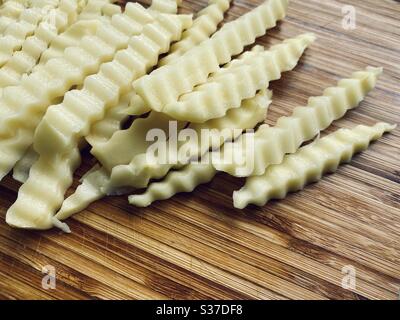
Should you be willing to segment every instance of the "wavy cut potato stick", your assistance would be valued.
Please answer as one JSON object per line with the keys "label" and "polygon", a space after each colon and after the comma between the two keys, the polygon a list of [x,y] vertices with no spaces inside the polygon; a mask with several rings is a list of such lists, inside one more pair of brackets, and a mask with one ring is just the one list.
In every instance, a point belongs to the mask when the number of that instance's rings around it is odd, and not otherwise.
{"label": "wavy cut potato stick", "polygon": [[178,11],[178,6],[181,4],[182,0],[152,0],[152,5],[151,3],[150,9],[160,12],[165,13],[176,14]]}
{"label": "wavy cut potato stick", "polygon": [[251,59],[246,59],[246,63],[231,69],[230,71],[213,77],[213,81],[209,81],[204,84],[197,87],[191,92],[180,97],[178,102],[167,105],[163,108],[163,112],[178,120],[200,123],[210,120],[210,119],[223,117],[230,108],[235,108],[240,106],[242,100],[253,97],[258,90],[268,87],[269,82],[280,79],[282,73],[291,70],[297,65],[299,56],[303,53],[305,48],[311,44],[315,39],[314,34],[304,34],[295,38],[289,39],[280,44],[273,46],[269,50],[251,57]]}
{"label": "wavy cut potato stick", "polygon": [[[138,131],[142,132],[142,123],[146,123],[146,130],[150,130],[152,125],[154,126],[153,122],[159,118],[156,128],[167,130],[169,121],[174,120],[170,117],[166,116],[154,115],[154,117],[150,116],[142,120],[140,119],[134,122],[129,130],[117,132],[113,138],[105,144],[96,146],[92,149],[92,153],[108,170],[112,170],[115,166],[119,165],[128,164],[133,159],[134,155],[142,153],[140,148],[137,154],[138,146],[129,145],[127,141],[134,141],[142,145],[143,143],[141,139],[142,135],[141,136],[135,128],[138,124]],[[261,46],[254,46],[251,51],[243,54],[237,59],[234,60],[229,64],[215,72],[209,80],[212,81],[214,77],[224,74],[236,67],[245,64],[249,60],[253,59],[258,53],[264,52],[264,48]],[[178,122],[177,128],[183,128],[186,124],[186,122]],[[147,143],[145,147],[149,147]],[[134,95],[134,98],[139,96]],[[140,97],[139,100],[143,102]]]}
{"label": "wavy cut potato stick", "polygon": [[159,66],[167,65],[174,61],[175,61],[185,53],[197,45],[206,40],[217,30],[219,23],[223,21],[224,14],[229,8],[232,0],[208,0],[208,6],[199,12],[193,23],[193,26],[184,32],[181,40],[172,45],[170,52],[167,56],[159,61]]}
{"label": "wavy cut potato stick", "polygon": [[[7,212],[6,220],[12,225],[26,228],[47,229],[57,225],[57,221],[53,217],[56,211],[62,204],[66,190],[72,184],[73,174],[80,160],[78,144],[79,138],[84,136],[93,120],[102,117],[107,107],[118,102],[119,96],[128,90],[133,79],[142,76],[148,69],[157,64],[159,55],[168,51],[171,42],[180,38],[184,29],[191,25],[192,21],[191,16],[181,16],[160,14],[154,22],[144,27],[142,34],[131,38],[128,48],[117,53],[112,61],[102,65],[98,74],[86,78],[82,89],[68,92],[65,96],[62,104],[54,108],[50,108],[36,131],[34,148],[39,154],[39,159],[32,168],[28,179],[19,192],[17,200]],[[62,135],[64,138],[58,148],[54,150],[54,145],[50,146],[52,150],[48,149],[50,141],[52,143]],[[46,166],[52,168],[53,174],[47,174]],[[61,110],[63,119],[57,119]],[[38,177],[42,176],[43,180]]]}
{"label": "wavy cut potato stick", "polygon": [[[53,3],[54,4],[43,7],[34,7],[24,10],[21,14],[19,20],[9,25],[4,32],[4,35],[0,39],[0,66],[3,66],[13,55],[14,51],[19,50],[27,37],[32,35],[41,21],[47,21],[51,18],[53,9],[58,5],[58,0]],[[71,0],[71,5],[77,6],[77,0]]]}
{"label": "wavy cut potato stick", "polygon": [[29,176],[29,172],[34,163],[37,161],[39,156],[33,148],[33,146],[31,146],[26,152],[22,158],[17,162],[13,169],[13,178],[17,181],[22,182],[20,183],[25,183]]}
{"label": "wavy cut potato stick", "polygon": [[229,62],[233,56],[241,53],[246,45],[253,44],[256,38],[265,34],[267,29],[274,27],[279,19],[283,19],[286,14],[288,0],[268,0],[257,8],[246,14],[236,20],[225,25],[225,27],[213,35],[211,39],[204,41],[198,46],[188,51],[173,64],[162,67],[153,74],[143,77],[134,84],[134,89],[144,100],[147,105],[156,111],[162,111],[164,106],[177,101],[181,95],[192,91],[195,86],[205,82],[210,74],[218,70],[219,66]]}
{"label": "wavy cut potato stick", "polygon": [[110,21],[111,17],[117,14],[121,14],[121,7],[113,4],[106,0],[89,0],[86,6],[83,8],[78,17],[78,21],[73,24],[67,29],[52,40],[50,45],[46,51],[41,55],[38,67],[42,66],[51,59],[62,56],[65,50],[69,47],[79,46],[79,42],[86,36],[94,36],[103,21],[108,22]]}
{"label": "wavy cut potato stick", "polygon": [[[106,137],[110,138],[112,134],[120,129],[121,122],[129,115],[142,115],[146,113],[147,107],[144,106],[144,101],[132,91],[124,95],[121,99],[124,103],[118,105],[118,106],[107,111],[104,118],[93,125],[93,130],[91,130],[96,132],[90,134],[87,138],[88,142],[93,146],[98,142],[103,141]],[[175,0],[170,0],[165,6],[163,0],[157,0],[153,2],[149,9],[162,12],[176,13],[181,1]],[[182,36],[183,37],[187,31],[193,28],[193,26],[185,31]],[[129,99],[130,99],[128,107],[125,102]],[[93,140],[92,136],[97,136]],[[104,129],[104,133],[100,132]],[[175,43],[175,44],[180,42],[181,40]]]}
{"label": "wavy cut potato stick", "polygon": [[58,220],[65,220],[75,214],[85,209],[92,203],[102,198],[106,195],[102,189],[109,181],[109,173],[103,168],[96,166],[83,178],[81,183],[72,195],[66,199],[63,203],[61,208],[54,217]]}
{"label": "wavy cut potato stick", "polygon": [[56,58],[62,57],[65,50],[69,47],[74,47],[79,46],[80,41],[87,36],[94,36],[101,24],[101,21],[97,20],[81,20],[73,24],[64,32],[60,34],[52,40],[50,45],[48,49],[44,51],[40,58],[39,62],[40,63],[33,68],[34,72],[39,68],[44,66],[49,60]]}
{"label": "wavy cut potato stick", "polygon": [[[185,155],[181,160],[172,149],[172,154],[168,154],[169,149],[165,150],[167,155],[160,153],[156,159],[152,160],[148,152],[142,154],[136,155],[128,165],[121,165],[117,166],[112,169],[109,184],[105,187],[105,191],[109,194],[118,193],[120,188],[125,189],[126,187],[141,188],[147,187],[151,179],[158,179],[163,178],[173,167],[178,168],[183,166],[188,163],[191,159],[199,159],[211,149],[215,149],[219,148],[228,140],[235,140],[244,130],[253,128],[265,119],[267,110],[270,102],[269,98],[270,94],[269,91],[262,91],[254,98],[244,101],[241,108],[232,109],[227,113],[226,117],[211,120],[202,124],[191,124],[188,129],[198,137],[202,137],[202,132],[207,132],[211,134],[200,141],[196,139],[182,142],[178,141],[177,146],[178,152]],[[177,161],[172,161],[175,157]]]}
{"label": "wavy cut potato stick", "polygon": [[22,80],[18,87],[6,87],[0,100],[0,179],[11,170],[15,163],[21,158],[28,147],[32,144],[34,131],[51,102],[57,97],[63,96],[73,85],[81,84],[87,75],[97,72],[101,64],[112,59],[116,51],[124,47],[128,44],[130,37],[141,33],[145,25],[155,20],[149,12],[138,4],[129,3],[126,8],[124,14],[113,16],[110,24],[104,24],[97,30],[96,35],[86,37],[80,42],[80,46],[67,48],[62,57],[48,61],[43,67]]}
{"label": "wavy cut potato stick", "polygon": [[[107,192],[120,187],[130,187],[141,188],[146,187],[150,180],[162,178],[172,167],[170,164],[159,164],[157,159],[154,160],[155,163],[148,163],[147,155],[141,155],[134,158],[129,165],[121,165],[112,169],[110,184],[107,188]],[[301,42],[301,50],[293,50],[293,44],[287,41],[283,43],[279,50],[281,54],[281,59],[272,60],[269,70],[272,70],[270,74],[274,74],[276,79],[280,78],[280,72],[287,71],[289,65],[293,68],[302,55],[307,46],[313,41],[313,37],[310,37],[309,40],[305,41],[301,38],[296,40]],[[232,63],[230,67],[221,69],[218,73],[214,74],[210,82],[217,81],[220,77],[224,77],[231,72],[233,72],[242,65],[247,63],[247,59],[253,59],[255,55],[263,55],[265,52],[250,52],[239,61]]]}
{"label": "wavy cut potato stick", "polygon": [[198,163],[194,164],[189,164],[180,170],[172,171],[166,176],[164,180],[150,184],[145,193],[137,195],[133,195],[129,196],[129,203],[139,207],[148,207],[155,201],[168,199],[179,193],[187,192],[191,192],[198,186],[209,182],[214,178],[217,173],[216,169],[213,167],[212,163]]}
{"label": "wavy cut potato stick", "polygon": [[346,129],[341,129],[311,144],[301,148],[295,153],[286,156],[281,164],[270,166],[264,174],[260,176],[248,177],[245,186],[240,190],[233,193],[234,207],[242,209],[251,204],[262,206],[272,199],[284,199],[289,192],[295,192],[303,189],[306,185],[320,180],[324,174],[335,172],[340,164],[350,162],[353,155],[367,149],[371,141],[377,140],[386,132],[391,131],[396,127],[385,123],[380,123],[372,127],[364,126],[358,126],[352,130]]}
{"label": "wavy cut potato stick", "polygon": [[20,2],[21,1],[8,1],[4,3],[3,3],[0,9],[0,36],[4,35],[4,32],[9,25],[17,21],[19,18],[22,12],[26,9],[25,4]]}
{"label": "wavy cut potato stick", "polygon": [[[208,6],[199,12],[196,19],[194,21],[192,27],[185,31],[181,40],[172,45],[171,49],[168,55],[159,61],[159,66],[162,66],[171,64],[177,60],[185,53],[210,37],[217,29],[219,23],[223,20],[224,12],[229,9],[231,0],[209,0]],[[130,115],[137,116],[150,112],[152,110],[144,101],[140,96],[136,94],[132,98],[128,112]],[[154,74],[158,71],[155,69]]]}
{"label": "wavy cut potato stick", "polygon": [[14,227],[29,229],[48,229],[54,226],[59,226],[58,221],[54,219],[52,212],[58,209],[64,198],[65,190],[72,184],[72,174],[66,174],[66,173],[75,171],[80,164],[80,155],[78,149],[74,149],[69,155],[60,156],[56,156],[50,159],[40,158],[31,168],[27,182],[22,185],[18,192],[18,200],[8,209],[5,222]]}
{"label": "wavy cut potato stick", "polygon": [[63,32],[67,27],[76,21],[77,11],[76,0],[61,0],[58,8],[54,10],[54,20],[55,24],[53,27],[49,27],[48,22],[42,21],[32,36],[27,38],[24,42],[20,51],[14,53],[8,61],[0,70],[0,88],[14,85],[18,85],[22,75],[31,71],[36,64],[39,58],[59,32]]}
{"label": "wavy cut potato stick", "polygon": [[[369,67],[364,71],[355,72],[351,78],[342,80],[338,82],[337,87],[332,87],[325,90],[323,96],[310,98],[307,107],[299,107],[294,110],[292,116],[288,117],[281,117],[277,122],[276,127],[261,126],[255,134],[245,135],[238,141],[225,146],[224,151],[227,155],[226,158],[235,160],[228,163],[221,162],[213,164],[217,170],[226,172],[237,177],[245,177],[263,174],[269,165],[278,164],[282,161],[285,154],[289,153],[293,153],[300,147],[302,143],[311,139],[317,135],[334,121],[344,116],[347,111],[358,106],[368,93],[375,87],[378,76],[382,73],[382,68],[375,68]],[[254,148],[257,152],[248,152],[241,146],[247,146],[246,139],[254,140]],[[251,167],[247,166],[244,167],[237,163],[251,163],[255,165]]]}
{"label": "wavy cut potato stick", "polygon": [[[114,148],[109,153],[116,155],[113,163],[121,163],[123,159],[128,163],[135,153],[137,157],[142,157],[153,142],[146,142],[145,136],[149,130],[157,125],[164,123],[164,131],[168,129],[169,120],[161,121],[167,117],[160,113],[150,113],[149,119],[138,119],[134,127],[133,126],[127,131],[119,131],[120,138],[114,137],[119,143],[112,143],[107,146]],[[265,119],[270,101],[271,93],[268,91],[262,91],[254,98],[244,102],[242,107],[228,112],[227,116],[222,119],[214,120],[207,124],[191,128],[199,133],[202,128],[213,130],[221,130],[221,128],[240,128],[244,129],[252,128]],[[90,204],[106,195],[106,188],[110,181],[109,172],[103,167],[92,171],[84,178],[82,183],[73,195],[64,201],[62,207],[55,217],[58,219],[63,220],[82,210]],[[122,159],[119,155],[127,153],[123,148],[123,139],[136,142],[134,147],[130,149],[130,156]],[[197,150],[197,155],[213,146],[218,147],[221,142],[215,140],[217,144],[200,146],[192,145],[193,151]],[[163,166],[159,169],[165,171],[164,176],[174,165],[167,166]]]}

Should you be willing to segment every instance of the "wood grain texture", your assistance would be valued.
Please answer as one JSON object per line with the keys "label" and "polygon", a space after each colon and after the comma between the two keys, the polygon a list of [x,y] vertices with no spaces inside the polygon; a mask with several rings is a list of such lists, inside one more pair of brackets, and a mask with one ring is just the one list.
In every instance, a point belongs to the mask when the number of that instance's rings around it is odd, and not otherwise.
{"label": "wood grain texture", "polygon": [[[158,202],[146,210],[129,206],[126,198],[109,198],[94,204],[68,221],[73,232],[70,236],[55,230],[44,232],[30,232],[12,229],[4,223],[6,211],[15,199],[19,185],[8,176],[0,185],[0,297],[14,299],[248,299],[397,299],[400,287],[400,130],[396,129],[334,174],[283,201],[273,202],[262,208],[251,207],[243,211],[233,209],[231,196],[244,182],[221,174],[212,183],[200,187],[191,194],[179,195],[168,201]],[[274,99],[267,122],[272,125],[280,115],[289,115],[295,106],[304,105],[309,96],[321,94],[324,88],[368,65],[383,66],[385,71],[376,88],[360,106],[326,131],[363,124],[370,125],[380,121],[400,124],[400,5],[397,1],[353,0],[300,1],[292,0],[287,18],[258,42],[267,46],[304,32],[315,32],[318,38],[293,72],[286,73],[282,80],[273,83]],[[342,7],[348,4],[355,6],[357,15],[357,28],[348,32],[342,28]],[[262,0],[234,0],[234,5],[227,15],[227,22],[258,5]],[[57,272],[57,290],[43,290],[41,268],[46,265],[53,265]],[[342,289],[342,267],[352,265],[357,273],[355,290]],[[182,12],[195,12],[205,6],[207,0],[184,0]],[[95,161],[86,154],[84,164],[78,173],[77,178]]]}

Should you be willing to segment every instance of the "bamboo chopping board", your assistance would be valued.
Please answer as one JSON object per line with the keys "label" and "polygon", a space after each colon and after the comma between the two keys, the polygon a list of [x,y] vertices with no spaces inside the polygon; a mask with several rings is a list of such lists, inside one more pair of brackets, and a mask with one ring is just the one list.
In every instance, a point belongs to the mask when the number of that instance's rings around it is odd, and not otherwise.
{"label": "bamboo chopping board", "polygon": [[[8,176],[0,185],[0,298],[67,299],[163,299],[396,299],[400,295],[400,129],[376,142],[367,152],[355,157],[351,165],[345,165],[336,173],[281,202],[273,202],[262,208],[251,207],[242,211],[233,209],[231,196],[244,182],[221,174],[212,183],[200,187],[191,194],[179,195],[168,201],[158,202],[146,210],[128,206],[126,198],[108,198],[94,204],[68,221],[73,233],[68,235],[55,230],[44,232],[31,232],[11,229],[4,220],[7,209],[15,199],[19,185]],[[325,87],[335,84],[337,80],[369,65],[385,67],[385,71],[376,88],[358,108],[327,130],[385,121],[400,124],[400,3],[387,0],[325,0],[292,0],[287,18],[258,42],[266,46],[304,32],[314,32],[318,37],[294,71],[285,74],[282,80],[273,83],[274,96],[267,122],[272,125],[281,115],[289,115],[295,106],[304,105],[309,96],[319,95]],[[231,20],[259,4],[262,0],[236,0],[225,21]],[[356,8],[356,30],[345,30],[342,26],[342,8],[347,3]],[[42,289],[42,268],[48,264],[56,269],[56,290]],[[182,13],[195,12],[205,6],[207,0],[183,0]],[[343,289],[344,270],[356,271],[355,287]],[[87,154],[74,185],[78,184],[78,178],[95,161]]]}

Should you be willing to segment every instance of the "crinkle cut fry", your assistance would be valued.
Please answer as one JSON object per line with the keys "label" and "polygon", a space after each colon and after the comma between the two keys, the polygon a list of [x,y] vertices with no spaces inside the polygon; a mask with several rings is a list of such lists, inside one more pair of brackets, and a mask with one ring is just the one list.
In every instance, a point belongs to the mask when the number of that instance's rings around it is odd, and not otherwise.
{"label": "crinkle cut fry", "polygon": [[19,18],[21,14],[26,8],[24,4],[19,1],[8,1],[4,3],[3,3],[0,9],[0,35],[1,37],[4,33],[5,29],[11,24],[17,21]]}
{"label": "crinkle cut fry", "polygon": [[[294,109],[292,116],[288,117],[281,117],[277,122],[275,127],[261,126],[254,135],[254,148],[257,152],[248,152],[241,146],[246,146],[246,143],[242,140],[250,137],[245,135],[235,143],[227,144],[224,149],[227,159],[237,159],[228,163],[220,162],[214,164],[216,169],[237,177],[245,177],[263,174],[269,165],[281,163],[285,154],[289,153],[293,153],[305,142],[316,136],[323,130],[327,128],[333,121],[343,117],[347,111],[358,106],[368,93],[375,87],[378,77],[382,72],[382,68],[367,67],[365,71],[355,72],[351,78],[342,80],[338,82],[337,87],[332,87],[325,90],[323,96],[310,98],[306,107],[299,107]],[[238,165],[237,162],[245,163],[245,166]],[[249,167],[248,163],[255,164]],[[233,158],[233,154],[237,155]]]}
{"label": "crinkle cut fry", "polygon": [[29,173],[30,169],[33,165],[38,159],[39,156],[33,148],[33,146],[31,146],[26,152],[22,158],[17,162],[13,169],[13,178],[17,181],[22,182],[20,183],[25,183],[29,176]]}
{"label": "crinkle cut fry", "polygon": [[86,36],[91,35],[91,36],[95,35],[98,28],[102,22],[108,22],[114,14],[121,14],[121,8],[119,5],[115,5],[106,0],[89,0],[86,6],[83,8],[78,17],[78,21],[73,24],[67,29],[52,40],[48,49],[44,51],[40,58],[40,61],[37,67],[43,66],[48,61],[51,59],[62,56],[66,48],[71,47],[79,46],[79,42]]}
{"label": "crinkle cut fry", "polygon": [[233,56],[242,52],[245,46],[255,42],[256,38],[265,34],[267,29],[274,27],[278,20],[282,19],[286,14],[288,0],[268,0],[265,3],[234,21],[227,24],[210,39],[202,42],[200,45],[188,51],[172,65],[163,66],[153,74],[144,77],[134,83],[134,89],[142,98],[149,107],[156,111],[162,111],[164,106],[177,101],[181,95],[192,91],[195,86],[205,82],[210,74],[218,70],[219,66],[229,62]]}
{"label": "crinkle cut fry", "polygon": [[58,209],[59,205],[63,200],[65,191],[72,183],[72,176],[64,173],[74,171],[80,164],[80,154],[78,149],[74,149],[71,154],[60,157],[58,155],[50,159],[40,158],[31,168],[27,182],[20,187],[18,194],[18,199],[9,209],[6,216],[6,222],[10,225],[14,227],[29,229],[38,229],[43,230],[48,229],[54,226],[55,222],[51,213]]}
{"label": "crinkle cut fry", "polygon": [[114,1],[100,0],[88,0],[79,17],[80,20],[96,20],[101,19],[108,20],[112,15],[116,14],[120,14],[122,11],[121,7],[117,4],[113,4]]}
{"label": "crinkle cut fry", "polygon": [[[129,110],[133,110],[139,113],[135,115],[142,115],[149,111],[145,105],[144,107],[144,101],[132,91],[121,97],[121,103],[117,106],[108,110],[105,115],[104,118],[93,124],[90,134],[85,138],[89,143],[93,147],[111,138],[112,134],[119,130],[122,122],[130,115]],[[177,11],[177,6],[181,4],[181,1],[174,0],[170,0],[170,3],[165,6],[160,4],[161,0],[157,0],[152,2],[150,9],[155,11],[166,12]],[[183,33],[182,39],[186,32],[194,27],[192,26]],[[128,99],[129,105],[125,105]],[[175,43],[175,44],[179,43],[181,40]],[[172,8],[176,8],[173,11]]]}
{"label": "crinkle cut fry", "polygon": [[40,58],[39,63],[33,68],[33,72],[42,67],[50,60],[56,58],[62,57],[65,50],[69,47],[75,47],[79,46],[79,42],[86,36],[94,36],[96,33],[102,22],[98,20],[80,20],[73,24],[64,32],[56,37],[51,43],[48,49],[44,51]]}
{"label": "crinkle cut fry", "polygon": [[311,144],[301,148],[294,154],[286,155],[282,163],[277,165],[271,165],[263,175],[250,177],[248,178],[244,187],[233,194],[234,206],[240,210],[251,204],[262,206],[272,199],[282,199],[286,197],[289,192],[295,192],[301,190],[308,184],[321,180],[324,174],[331,172],[335,172],[340,164],[346,162],[350,162],[353,155],[367,149],[371,141],[378,140],[385,132],[389,132],[396,127],[386,123],[379,123],[372,127],[364,126],[358,126],[352,130],[346,129],[341,129]]}
{"label": "crinkle cut fry", "polygon": [[[208,39],[217,29],[218,25],[224,18],[224,12],[229,9],[231,0],[209,0],[209,5],[198,13],[197,17],[194,21],[192,27],[184,32],[181,40],[173,44],[168,55],[159,61],[158,65],[161,66],[172,64],[176,61],[185,53],[202,42]],[[139,116],[151,111],[150,107],[146,105],[143,99],[139,95],[135,95],[131,101],[128,113],[131,115]],[[156,74],[158,69],[156,69],[153,74]]]}
{"label": "crinkle cut fry", "polygon": [[183,54],[210,37],[217,30],[219,23],[223,21],[225,12],[229,9],[232,0],[208,0],[208,6],[199,12],[193,23],[193,26],[184,32],[180,41],[172,45],[169,55],[160,60],[158,65],[161,66],[167,65],[181,57]]}
{"label": "crinkle cut fry", "polygon": [[[44,65],[48,60],[62,56],[65,49],[69,47],[78,46],[81,39],[88,35],[94,35],[101,22],[97,20],[85,20],[93,17],[94,14],[100,14],[96,12],[98,11],[92,12],[95,8],[100,9],[109,4],[110,4],[108,0],[90,0],[79,15],[78,20],[83,19],[74,23],[64,32],[60,34],[51,41],[51,46],[42,53],[40,63],[34,67],[38,68]],[[34,163],[39,158],[33,147],[30,147],[23,157],[17,162],[13,169],[13,178],[23,184],[28,178],[30,169]],[[118,113],[113,111],[110,115],[109,123],[100,125],[98,126],[105,129],[104,135],[110,132],[111,127],[117,119],[117,117],[123,117]],[[101,4],[94,8],[88,6],[95,1]],[[0,83],[2,72],[0,69]],[[119,8],[121,6],[113,5]],[[10,75],[7,72],[7,77]],[[97,130],[97,138],[100,139],[98,136]],[[85,12],[84,17],[82,14]]]}
{"label": "crinkle cut fry", "polygon": [[[138,154],[145,152],[143,148],[138,147],[137,143],[133,144],[132,141],[145,140],[145,136],[139,134],[142,130],[142,126],[146,126],[147,130],[151,130],[151,126],[154,126],[153,122],[157,124],[157,128],[165,131],[168,130],[168,122],[174,120],[170,117],[152,113],[146,119],[139,119],[133,122],[130,129],[118,132],[106,143],[97,146],[93,146],[92,153],[108,170],[112,170],[115,166],[127,164]],[[214,77],[224,74],[235,68],[244,64],[249,60],[253,59],[257,54],[265,50],[262,46],[257,45],[252,48],[251,51],[245,53],[213,74],[209,80],[212,81]],[[183,128],[187,123],[178,121],[178,128]],[[150,147],[146,143],[146,148]],[[194,125],[198,127],[202,125]],[[134,95],[134,98],[139,96]]]}
{"label": "crinkle cut fry", "polygon": [[[49,109],[37,130],[35,138],[35,149],[40,155],[39,160],[32,168],[28,179],[20,190],[17,200],[7,213],[7,220],[16,227],[20,221],[20,228],[27,228],[47,229],[58,224],[53,218],[55,212],[62,204],[66,190],[72,184],[73,176],[76,167],[75,154],[80,159],[78,144],[79,138],[84,136],[92,120],[103,115],[106,107],[118,103],[118,96],[128,89],[133,78],[141,76],[150,68],[157,64],[159,55],[168,51],[171,42],[180,38],[184,28],[189,27],[192,21],[191,16],[163,15],[158,15],[154,22],[144,27],[142,34],[131,39],[129,47],[115,55],[113,61],[102,65],[98,74],[86,78],[82,89],[68,92],[65,96],[62,104],[53,109]],[[43,139],[50,135],[64,133],[65,141],[70,142],[58,149],[53,149],[48,153],[42,147],[47,145]],[[51,122],[56,119],[51,117],[51,110],[63,111],[61,121]],[[48,175],[44,163],[50,164],[54,171],[53,175]],[[74,127],[69,127],[70,121],[75,121]],[[69,130],[80,127],[79,132]],[[39,179],[42,175],[44,179]],[[43,180],[47,184],[42,184]]]}
{"label": "crinkle cut fry", "polygon": [[187,192],[192,192],[198,185],[210,182],[215,176],[217,173],[211,162],[207,164],[197,163],[195,164],[189,164],[180,170],[172,171],[160,182],[155,182],[149,185],[145,193],[138,195],[133,195],[129,196],[129,203],[139,207],[148,207],[155,201],[168,199],[178,193]]}
{"label": "crinkle cut fry", "polygon": [[88,143],[93,147],[94,146],[101,145],[106,142],[112,137],[114,133],[121,129],[121,125],[128,117],[127,112],[131,98],[134,93],[131,91],[122,96],[117,106],[111,108],[106,111],[104,119],[102,119],[94,123],[91,127],[90,132],[85,138]]}
{"label": "crinkle cut fry", "polygon": [[[109,182],[109,173],[104,167],[92,171],[84,178],[82,183],[73,195],[65,201],[56,216],[58,219],[63,220],[82,210],[91,203],[105,196],[106,192],[105,188]],[[258,122],[262,122],[265,119],[271,96],[271,91],[266,90],[261,92],[254,98],[244,102],[241,108],[233,110],[223,119],[212,120],[208,125],[209,129],[233,128],[241,128],[246,129],[253,128]],[[132,151],[138,156],[145,153],[148,147],[152,142],[145,143],[145,135],[156,123],[159,127],[163,124],[164,128],[160,129],[165,132],[168,128],[168,118],[164,115],[160,113],[152,112],[147,120],[146,118],[136,120],[130,129],[118,133],[127,141],[134,141],[131,137],[138,137],[137,142],[132,149],[129,157],[125,156],[123,159],[131,159],[133,156]],[[121,161],[121,151],[109,149],[109,154],[117,155],[115,161]],[[196,125],[193,129],[198,131],[203,128],[207,128],[206,124]],[[173,166],[163,166],[161,169],[165,171],[165,175]],[[213,147],[219,147],[216,143]],[[121,142],[121,138],[116,140]]]}
{"label": "crinkle cut fry", "polygon": [[112,61],[101,65],[99,73],[86,77],[81,90],[73,90],[66,93],[63,102],[58,105],[50,106],[35,132],[35,150],[43,156],[50,156],[55,153],[66,153],[77,145],[80,139],[88,135],[92,124],[103,118],[106,110],[118,105],[121,96],[128,92],[132,81],[142,76],[157,63],[159,55],[168,51],[171,42],[180,38],[182,30],[191,25],[192,21],[191,16],[159,14],[156,21],[145,26],[141,35],[132,38],[127,49],[117,52]]}
{"label": "crinkle cut fry", "polygon": [[[189,129],[194,130],[199,138],[204,130],[211,133],[210,137],[199,145],[198,141],[191,140],[184,142],[178,142],[178,150],[188,150],[185,153],[188,157],[171,161],[175,153],[169,154],[167,149],[165,157],[168,160],[163,159],[164,154],[160,153],[158,158],[151,160],[147,153],[140,154],[134,157],[130,164],[117,166],[112,169],[109,183],[104,189],[109,194],[118,193],[120,188],[125,189],[125,187],[142,188],[147,187],[151,179],[161,179],[173,168],[179,168],[185,165],[192,159],[199,159],[211,149],[215,149],[220,148],[225,141],[236,139],[244,130],[253,128],[265,119],[268,106],[270,102],[269,97],[269,91],[262,91],[254,98],[244,101],[242,108],[232,109],[227,113],[226,117],[211,120],[203,124],[191,124]],[[216,130],[218,135],[213,135]]]}
{"label": "crinkle cut fry", "polygon": [[[106,187],[108,194],[112,190],[121,187],[130,187],[141,188],[146,187],[150,180],[151,179],[158,179],[164,177],[167,172],[171,169],[171,165],[159,165],[152,163],[147,163],[146,155],[141,155],[134,158],[129,165],[121,165],[112,169],[110,184]],[[280,72],[287,71],[289,66],[294,68],[309,43],[313,40],[313,36],[309,36],[307,35],[304,42],[301,47],[301,50],[292,50],[294,45],[289,41],[283,42],[279,50],[282,55],[282,58],[276,61],[272,59],[272,65],[268,69],[270,73],[274,75],[274,79],[280,79]],[[221,77],[223,77],[241,67],[242,64],[246,64],[248,60],[254,59],[254,55],[263,55],[265,52],[251,52],[243,56],[243,60],[234,62],[227,68],[223,68],[213,75],[210,83],[217,80]],[[301,39],[296,41],[304,41]],[[234,108],[229,111],[235,110]]]}
{"label": "crinkle cut fry", "polygon": [[144,26],[156,19],[147,10],[138,4],[128,3],[125,10],[124,14],[112,16],[111,24],[101,26],[97,31],[95,36],[89,36],[84,38],[79,47],[71,47],[66,49],[62,57],[48,61],[43,67],[22,80],[19,86],[5,88],[0,99],[0,179],[6,175],[23,155],[27,149],[33,142],[34,131],[51,102],[57,97],[63,96],[72,86],[81,84],[87,75],[97,72],[101,64],[112,59],[116,51],[126,47],[129,41],[130,37],[141,33]]}
{"label": "crinkle cut fry", "polygon": [[[22,12],[19,18],[19,20],[9,25],[4,31],[4,35],[0,37],[0,66],[3,66],[13,55],[14,51],[19,50],[27,37],[33,34],[40,22],[48,19],[53,9],[58,6],[58,1],[52,1],[47,5],[42,7],[40,6],[35,6],[27,9]],[[76,0],[73,0],[75,6],[77,6]]]}
{"label": "crinkle cut fry", "polygon": [[152,0],[152,3],[149,9],[164,13],[176,14],[178,11],[178,6],[181,4],[182,0]]}
{"label": "crinkle cut fry", "polygon": [[106,185],[109,179],[109,174],[105,168],[99,167],[96,166],[82,178],[82,181],[73,194],[64,201],[60,210],[56,214],[55,218],[59,220],[64,220],[81,211],[88,207],[92,203],[102,198],[106,195],[102,190],[102,186]]}
{"label": "crinkle cut fry", "polygon": [[229,109],[239,107],[242,100],[253,97],[256,92],[268,86],[269,82],[280,79],[282,73],[291,70],[297,65],[299,54],[304,52],[305,48],[309,46],[315,39],[314,34],[304,34],[294,38],[289,39],[281,43],[270,48],[270,50],[254,55],[251,59],[247,59],[246,64],[241,65],[224,74],[214,76],[213,81],[209,81],[196,87],[193,91],[180,97],[178,102],[167,105],[163,108],[163,112],[178,120],[198,123],[202,123],[211,119],[223,117]]}
{"label": "crinkle cut fry", "polygon": [[56,22],[54,28],[49,28],[47,21],[42,21],[37,28],[32,36],[28,37],[24,42],[20,51],[15,52],[5,65],[2,66],[0,70],[0,88],[14,85],[18,85],[22,75],[30,72],[37,62],[42,53],[44,52],[55,37],[67,27],[75,22],[76,20],[78,6],[76,6],[76,0],[61,0],[59,7],[54,12],[54,18]]}

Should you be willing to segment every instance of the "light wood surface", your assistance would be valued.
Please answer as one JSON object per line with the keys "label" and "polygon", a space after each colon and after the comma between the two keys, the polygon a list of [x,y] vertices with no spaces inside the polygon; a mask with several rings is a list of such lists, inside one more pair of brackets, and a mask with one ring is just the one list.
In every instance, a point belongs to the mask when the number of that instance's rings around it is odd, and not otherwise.
{"label": "light wood surface", "polygon": [[[250,207],[243,211],[233,210],[231,195],[244,182],[221,174],[212,183],[200,187],[191,194],[179,195],[168,201],[158,202],[146,210],[129,206],[126,198],[108,198],[94,204],[68,221],[73,233],[68,235],[55,230],[44,232],[31,232],[11,229],[4,221],[6,211],[15,199],[19,185],[8,176],[0,185],[0,298],[67,299],[236,299],[398,299],[400,286],[400,130],[396,129],[334,174],[283,201],[273,202],[262,208]],[[368,65],[382,66],[386,69],[376,88],[357,109],[348,113],[344,119],[336,122],[327,132],[342,127],[352,127],[358,124],[373,124],[380,121],[400,124],[400,5],[397,1],[381,0],[324,0],[292,0],[287,18],[258,42],[267,46],[304,32],[315,32],[318,38],[293,72],[286,73],[282,80],[273,83],[274,97],[267,122],[272,125],[280,115],[289,115],[295,106],[304,105],[309,96],[320,94],[324,88]],[[55,266],[57,274],[56,290],[42,290],[42,268],[45,264]],[[356,30],[343,30],[342,25],[342,7],[347,4],[354,5],[357,16]],[[227,17],[228,21],[255,7],[262,0],[236,0]],[[342,289],[343,269],[347,265],[356,270],[356,289]],[[182,12],[195,12],[205,6],[207,0],[184,0]],[[95,162],[88,154],[77,178]]]}

